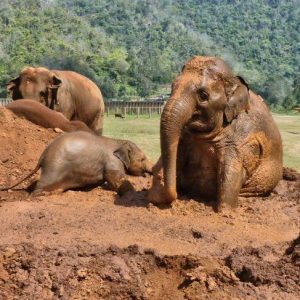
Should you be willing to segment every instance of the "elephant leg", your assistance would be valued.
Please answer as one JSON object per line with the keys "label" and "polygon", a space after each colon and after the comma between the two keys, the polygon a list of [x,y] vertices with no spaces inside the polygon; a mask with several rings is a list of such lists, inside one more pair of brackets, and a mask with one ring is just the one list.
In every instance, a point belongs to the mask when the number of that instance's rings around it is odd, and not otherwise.
{"label": "elephant leg", "polygon": [[82,186],[80,184],[76,184],[72,179],[67,180],[65,179],[55,183],[44,186],[40,186],[39,183],[37,185],[35,189],[32,193],[32,196],[46,195],[53,194],[58,194],[63,192],[69,189],[78,187]]}
{"label": "elephant leg", "polygon": [[117,192],[119,195],[123,195],[125,193],[129,191],[134,191],[134,188],[130,182],[131,181],[126,180],[124,173],[120,171],[116,170],[106,170],[104,173],[104,180],[108,182],[109,186],[110,189]]}
{"label": "elephant leg", "polygon": [[221,211],[224,206],[228,205],[232,207],[237,207],[238,203],[238,197],[242,186],[244,181],[245,173],[242,163],[236,156],[236,155],[232,153],[225,152],[223,157],[225,157],[219,161],[218,172],[218,201],[216,209],[217,211]]}
{"label": "elephant leg", "polygon": [[152,170],[153,176],[152,181],[152,185],[147,194],[147,198],[149,202],[156,204],[160,204],[165,203],[164,194],[163,175],[162,165],[162,161],[161,157],[160,157],[156,164],[153,166]]}
{"label": "elephant leg", "polygon": [[61,113],[69,120],[73,120],[75,116],[74,115],[75,111],[76,111],[74,102],[68,90],[59,88],[57,94],[57,104],[54,106],[54,110]]}
{"label": "elephant leg", "polygon": [[97,135],[101,136],[103,133],[103,122],[104,114],[100,112],[98,112],[94,119],[94,120],[91,125],[90,128],[95,132],[96,132]]}

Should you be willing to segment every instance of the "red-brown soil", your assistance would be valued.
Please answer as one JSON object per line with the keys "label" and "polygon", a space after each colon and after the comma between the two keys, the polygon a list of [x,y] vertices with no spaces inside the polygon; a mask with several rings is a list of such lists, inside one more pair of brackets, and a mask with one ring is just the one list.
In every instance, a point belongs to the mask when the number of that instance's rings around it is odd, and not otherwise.
{"label": "red-brown soil", "polygon": [[[33,198],[26,190],[0,191],[0,299],[230,299],[298,299],[300,292],[300,257],[299,230],[300,174],[290,169],[284,169],[284,178],[269,197],[261,198],[240,198],[240,206],[234,211],[229,210],[219,214],[215,213],[209,203],[187,199],[176,200],[171,208],[159,208],[147,202],[145,189],[151,185],[151,178],[131,178],[138,192],[119,197],[113,192],[97,187],[89,190],[71,191],[61,194]],[[4,108],[0,108],[0,187],[14,182],[34,168],[42,151],[57,134],[53,130],[41,128],[15,116]],[[34,177],[20,185],[26,187],[33,181]]]}

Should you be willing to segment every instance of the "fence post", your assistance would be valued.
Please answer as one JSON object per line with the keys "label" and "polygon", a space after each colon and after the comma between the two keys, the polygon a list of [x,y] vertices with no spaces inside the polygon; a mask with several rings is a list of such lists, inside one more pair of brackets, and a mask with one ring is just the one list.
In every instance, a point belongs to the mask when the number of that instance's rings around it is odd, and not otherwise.
{"label": "fence post", "polygon": [[127,114],[127,107],[125,105],[124,110],[124,117],[126,120]]}

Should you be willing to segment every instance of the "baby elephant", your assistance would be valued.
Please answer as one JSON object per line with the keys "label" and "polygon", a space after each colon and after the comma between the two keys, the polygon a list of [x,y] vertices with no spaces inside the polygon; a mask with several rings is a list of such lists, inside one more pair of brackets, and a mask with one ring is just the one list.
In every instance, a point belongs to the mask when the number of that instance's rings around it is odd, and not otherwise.
{"label": "baby elephant", "polygon": [[49,108],[36,101],[28,99],[23,99],[14,101],[5,106],[10,110],[17,115],[24,117],[28,120],[37,125],[41,126],[45,128],[59,128],[64,131],[67,132],[77,131],[80,130],[89,132],[93,132],[86,124],[80,121],[69,121],[64,115]]}
{"label": "baby elephant", "polygon": [[95,135],[85,132],[80,131],[78,132],[66,133],[56,138],[43,152],[35,169],[23,179],[9,187],[0,190],[5,190],[13,188],[31,176],[41,168],[41,176],[35,187],[34,195],[41,194],[45,192],[62,192],[68,189],[82,187],[107,182],[112,190],[116,191],[121,194],[133,189],[132,185],[125,178],[125,174],[141,176],[151,172],[152,168],[152,164],[141,150],[133,142],[125,140],[119,140]]}

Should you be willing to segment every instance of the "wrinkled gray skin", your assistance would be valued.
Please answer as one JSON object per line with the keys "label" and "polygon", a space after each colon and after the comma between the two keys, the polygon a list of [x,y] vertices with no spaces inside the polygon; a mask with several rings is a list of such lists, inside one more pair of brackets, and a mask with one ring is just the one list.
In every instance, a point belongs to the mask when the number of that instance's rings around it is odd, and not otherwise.
{"label": "wrinkled gray skin", "polygon": [[41,167],[41,176],[35,187],[34,194],[36,195],[45,192],[61,192],[73,188],[77,188],[107,182],[112,190],[116,191],[121,194],[129,190],[133,189],[129,181],[125,180],[125,174],[137,176],[142,176],[146,173],[151,173],[152,165],[143,152],[132,141],[120,140],[97,136],[91,133],[79,131],[65,134],[57,138],[45,149],[40,158],[37,167],[28,176],[12,186],[6,189],[12,188],[31,176]]}
{"label": "wrinkled gray skin", "polygon": [[[170,203],[176,199],[178,192],[193,197],[203,197],[217,200],[216,210],[221,210],[224,204],[228,204],[233,207],[238,205],[238,196],[256,196],[268,194],[276,185],[282,176],[282,144],[279,131],[267,107],[261,98],[251,91],[243,79],[234,75],[223,60],[213,57],[205,57],[197,56],[188,61],[185,65],[181,73],[173,82],[171,96],[164,108],[161,118],[160,136],[161,140],[161,159],[155,167],[153,185],[148,194],[149,200],[154,203]],[[159,169],[163,168],[163,176]]]}

